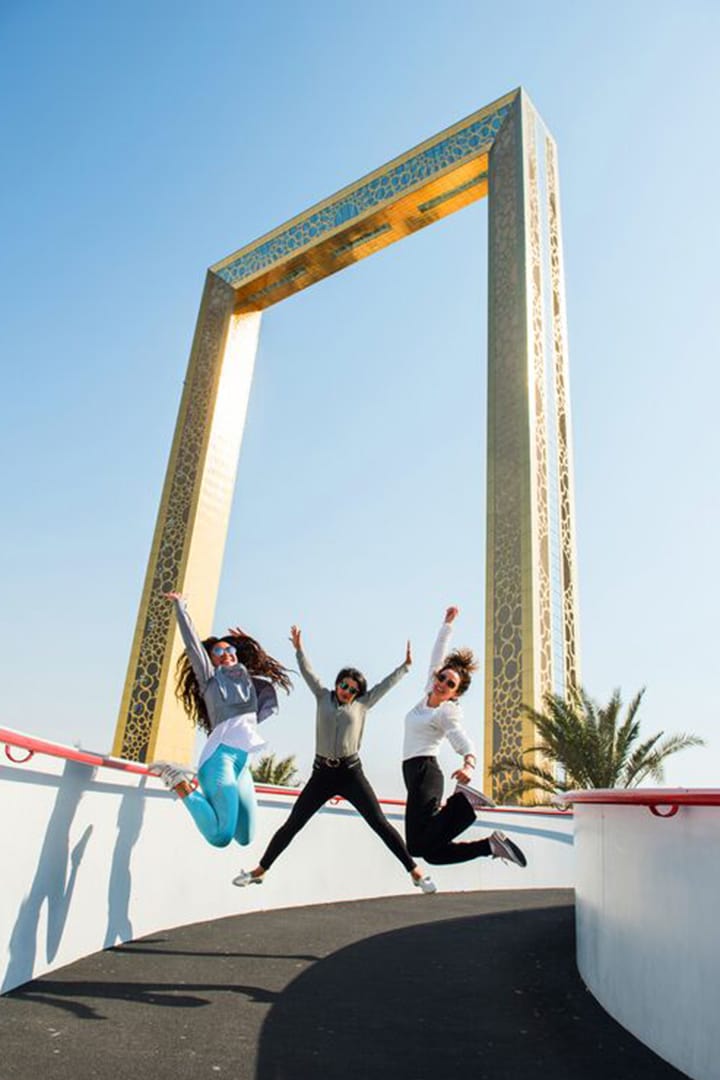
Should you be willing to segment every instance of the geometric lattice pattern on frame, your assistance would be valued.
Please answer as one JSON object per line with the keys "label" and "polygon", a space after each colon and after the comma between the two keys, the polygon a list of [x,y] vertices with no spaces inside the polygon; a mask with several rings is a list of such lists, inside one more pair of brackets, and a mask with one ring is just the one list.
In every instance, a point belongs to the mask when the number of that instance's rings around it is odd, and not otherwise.
{"label": "geometric lattice pattern on frame", "polygon": [[[525,95],[519,97],[495,141],[490,157],[490,333],[488,425],[488,544],[485,751],[487,769],[495,757],[516,756],[536,743],[534,729],[523,707],[541,708],[543,696],[550,691],[566,693],[577,686],[578,665],[574,537],[567,360],[556,157],[554,145]],[[519,777],[508,774],[485,778],[500,802]]]}
{"label": "geometric lattice pattern on frame", "polygon": [[[522,246],[522,220],[519,212],[515,162],[519,152],[517,126],[507,123],[493,147],[492,200],[489,241],[491,254],[490,295],[491,349],[496,361],[491,372],[492,382],[488,421],[492,431],[491,468],[492,479],[488,512],[488,576],[489,634],[486,646],[488,722],[492,726],[492,754],[518,754],[522,747],[522,734],[517,722],[523,701],[524,662],[523,589],[523,544],[522,527],[523,481],[521,463],[527,458],[526,425],[522,372],[518,370],[518,357],[524,353],[525,329],[522,318],[522,277],[517,274],[516,253]],[[494,792],[502,799],[504,783],[494,780]]]}
{"label": "geometric lattice pattern on frame", "polygon": [[166,658],[172,642],[175,625],[174,611],[163,594],[176,588],[186,548],[190,539],[199,467],[210,421],[221,356],[217,351],[228,312],[227,287],[211,279],[203,310],[198,342],[185,397],[186,409],[179,422],[174,463],[170,471],[165,512],[160,514],[155,567],[147,599],[146,621],[143,627],[134,671],[130,678],[131,688],[124,720],[122,756],[144,761],[151,738],[162,677],[167,677]]}
{"label": "geometric lattice pattern on frame", "polygon": [[571,695],[577,692],[581,682],[579,665],[578,628],[577,563],[574,516],[572,451],[567,340],[564,299],[564,281],[556,152],[553,142],[549,137],[546,141],[546,154],[548,165],[548,201],[553,323],[552,330],[558,422],[557,433],[562,569],[563,625],[565,651],[565,673],[566,691]]}
{"label": "geometric lattice pattern on frame", "polygon": [[220,265],[214,270],[224,281],[234,286],[311,244],[317,243],[325,235],[352,221],[370,210],[375,210],[415,187],[481,153],[490,149],[510,106],[505,103],[479,119],[470,119],[468,123],[428,148],[422,148],[399,163],[386,166],[368,179],[355,185],[346,193],[341,193],[316,210],[308,212],[266,240],[262,240],[224,265]]}

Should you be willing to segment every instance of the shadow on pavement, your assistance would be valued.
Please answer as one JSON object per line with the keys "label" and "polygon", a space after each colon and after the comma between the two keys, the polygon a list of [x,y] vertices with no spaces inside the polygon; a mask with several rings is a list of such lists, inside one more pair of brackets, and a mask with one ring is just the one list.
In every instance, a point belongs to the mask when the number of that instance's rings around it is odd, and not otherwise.
{"label": "shadow on pavement", "polygon": [[530,1073],[558,1080],[669,1080],[682,1077],[614,1022],[585,989],[575,969],[573,894],[566,890],[503,890],[422,897],[415,895],[251,913],[179,928],[102,952],[23,985],[0,999],[1,1080],[106,1080],[191,1080],[215,1075],[233,1080],[519,1080]]}
{"label": "shadow on pavement", "polygon": [[608,1016],[582,984],[575,967],[573,907],[487,914],[412,927],[377,936],[340,950],[296,979],[272,1008],[261,1033],[256,1080],[306,1080],[311,1077],[410,1080],[471,1076],[472,1080],[514,1080],[527,1075],[551,1076],[554,1080],[669,1080],[683,1075],[657,1057]]}

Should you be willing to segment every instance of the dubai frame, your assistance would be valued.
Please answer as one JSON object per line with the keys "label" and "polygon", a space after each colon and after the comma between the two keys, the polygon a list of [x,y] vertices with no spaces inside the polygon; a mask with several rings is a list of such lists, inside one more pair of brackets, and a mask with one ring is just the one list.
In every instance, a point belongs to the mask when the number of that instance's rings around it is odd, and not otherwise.
{"label": "dubai frame", "polygon": [[526,93],[521,89],[511,92],[211,267],[207,274],[134,636],[113,753],[137,760],[190,760],[195,735],[174,697],[174,666],[182,648],[172,610],[162,592],[177,589],[191,596],[194,619],[202,636],[211,630],[262,310],[488,194],[489,198],[488,397],[485,677],[485,790],[502,799],[506,778],[490,778],[486,771],[495,754],[518,751],[534,744],[534,726],[522,713],[522,705],[540,706],[545,692],[570,693],[579,683],[576,564],[565,306],[556,146]]}

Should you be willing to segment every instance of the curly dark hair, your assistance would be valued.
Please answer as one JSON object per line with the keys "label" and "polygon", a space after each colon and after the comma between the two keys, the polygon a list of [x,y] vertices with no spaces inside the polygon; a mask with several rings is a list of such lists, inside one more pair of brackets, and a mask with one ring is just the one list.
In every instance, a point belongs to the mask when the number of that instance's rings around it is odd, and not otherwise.
{"label": "curly dark hair", "polygon": [[[250,675],[264,678],[289,693],[293,685],[284,666],[265,651],[255,639],[247,635],[228,634],[220,638],[211,636],[201,642],[210,656],[213,645],[220,641],[225,641],[235,648],[238,662],[244,665]],[[212,729],[200,688],[187,653],[183,652],[177,661],[175,696],[182,704],[193,725],[199,728],[209,735]]]}
{"label": "curly dark hair", "polygon": [[365,677],[359,670],[352,667],[343,667],[336,676],[334,685],[337,686],[340,681],[347,678],[353,679],[357,684],[359,688],[358,697],[364,695],[367,691],[367,681]]}
{"label": "curly dark hair", "polygon": [[449,653],[439,668],[437,672],[449,669],[458,674],[459,684],[457,692],[458,697],[464,694],[471,684],[471,676],[480,666],[471,649],[465,648],[459,648]]}

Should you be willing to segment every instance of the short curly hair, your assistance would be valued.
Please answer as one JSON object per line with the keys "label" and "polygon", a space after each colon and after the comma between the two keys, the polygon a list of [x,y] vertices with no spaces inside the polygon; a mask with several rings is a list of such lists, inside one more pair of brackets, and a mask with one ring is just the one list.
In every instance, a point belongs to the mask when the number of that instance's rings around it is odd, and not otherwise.
{"label": "short curly hair", "polygon": [[454,649],[447,655],[438,669],[438,672],[450,669],[456,673],[459,679],[459,684],[457,692],[458,697],[463,695],[471,685],[472,675],[478,668],[479,664],[471,650],[467,648]]}

